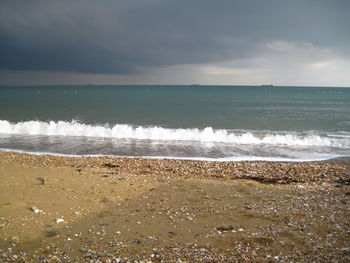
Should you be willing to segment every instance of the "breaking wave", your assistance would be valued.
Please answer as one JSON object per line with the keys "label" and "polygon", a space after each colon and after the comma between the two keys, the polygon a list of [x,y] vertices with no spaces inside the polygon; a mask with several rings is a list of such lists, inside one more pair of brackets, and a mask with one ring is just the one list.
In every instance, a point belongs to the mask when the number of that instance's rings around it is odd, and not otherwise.
{"label": "breaking wave", "polygon": [[47,122],[39,121],[29,121],[14,123],[4,120],[0,120],[0,133],[7,134],[42,135],[97,137],[103,137],[121,139],[157,140],[176,141],[216,142],[224,143],[243,144],[251,144],[255,145],[260,144],[298,146],[309,146],[332,147],[350,149],[350,135],[340,136],[333,135],[307,134],[298,134],[271,132],[260,133],[248,132],[234,132],[223,129],[216,130],[210,127],[202,129],[172,129],[153,126],[154,127],[135,126],[124,124],[117,124],[111,127],[109,124],[103,125],[90,125],[81,123],[74,121],[69,122],[65,121],[51,121]]}

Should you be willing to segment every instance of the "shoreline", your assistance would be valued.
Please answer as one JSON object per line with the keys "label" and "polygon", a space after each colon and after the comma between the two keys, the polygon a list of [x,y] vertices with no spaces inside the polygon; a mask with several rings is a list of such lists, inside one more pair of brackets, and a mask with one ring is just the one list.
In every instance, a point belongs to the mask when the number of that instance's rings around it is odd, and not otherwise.
{"label": "shoreline", "polygon": [[213,158],[207,157],[187,157],[165,156],[124,156],[104,154],[85,154],[81,155],[75,154],[65,154],[49,152],[37,152],[21,150],[10,149],[4,148],[0,148],[0,152],[6,152],[23,154],[51,156],[68,157],[68,158],[72,157],[76,158],[85,157],[99,158],[103,157],[120,158],[125,158],[130,159],[134,158],[139,159],[148,159],[171,160],[178,160],[195,161],[202,162],[200,161],[215,162],[256,162],[254,161],[261,162],[288,162],[293,163],[314,162],[318,162],[327,161],[335,159],[350,159],[350,155],[345,155],[331,154],[332,157],[316,159],[300,159],[282,158],[264,157],[254,156],[232,157]]}
{"label": "shoreline", "polygon": [[[0,151],[0,158],[2,162],[12,162],[19,158],[22,165],[28,164],[40,167],[57,167],[55,168],[69,167],[76,170],[80,173],[89,172],[100,169],[104,171],[109,168],[116,168],[116,173],[123,173],[147,174],[151,173],[172,178],[203,178],[228,179],[232,180],[239,179],[246,179],[266,181],[271,180],[280,183],[288,183],[292,182],[299,183],[325,181],[347,180],[350,175],[350,157],[340,157],[318,161],[292,162],[284,161],[214,161],[159,158],[129,157],[103,156],[72,156],[24,153]],[[110,164],[115,167],[107,167]]]}
{"label": "shoreline", "polygon": [[296,163],[252,161],[234,162],[215,162],[180,160],[107,157],[70,157],[28,154],[11,152],[0,152],[0,262],[138,262],[312,262],[350,261],[349,219],[350,215],[350,158],[341,158],[325,161]]}

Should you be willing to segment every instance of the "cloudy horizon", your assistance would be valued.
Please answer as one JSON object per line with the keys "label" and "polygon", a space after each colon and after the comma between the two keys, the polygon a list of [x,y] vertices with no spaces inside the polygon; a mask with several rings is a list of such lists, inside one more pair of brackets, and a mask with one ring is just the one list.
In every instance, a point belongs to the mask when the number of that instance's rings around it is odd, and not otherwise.
{"label": "cloudy horizon", "polygon": [[263,84],[311,86],[350,86],[350,34],[348,34],[350,2],[343,0],[328,1],[324,0],[294,1],[267,0],[235,1],[224,0],[216,1],[205,0],[199,1],[141,0],[118,1],[106,0],[44,1],[40,0],[24,1],[19,0],[7,1],[0,1],[0,85],[27,85],[110,84],[184,84],[199,83],[205,85],[259,85]]}

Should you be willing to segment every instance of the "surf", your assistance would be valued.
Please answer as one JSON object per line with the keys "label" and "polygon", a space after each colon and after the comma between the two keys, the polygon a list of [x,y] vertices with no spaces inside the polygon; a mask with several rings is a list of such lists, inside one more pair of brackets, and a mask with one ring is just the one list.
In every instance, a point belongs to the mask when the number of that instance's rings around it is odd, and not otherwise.
{"label": "surf", "polygon": [[346,135],[338,136],[334,134],[329,135],[315,132],[298,133],[271,131],[235,131],[224,129],[215,129],[208,127],[202,129],[196,128],[168,128],[157,126],[136,126],[128,124],[116,124],[112,125],[107,123],[102,125],[94,125],[81,123],[75,120],[69,121],[41,121],[35,120],[19,122],[11,122],[7,120],[0,120],[0,134],[25,135],[65,136],[94,137],[104,138],[125,139],[149,140],[162,141],[189,141],[198,142],[238,144],[253,145],[260,145],[303,146],[336,147],[334,148],[350,149],[350,136]]}

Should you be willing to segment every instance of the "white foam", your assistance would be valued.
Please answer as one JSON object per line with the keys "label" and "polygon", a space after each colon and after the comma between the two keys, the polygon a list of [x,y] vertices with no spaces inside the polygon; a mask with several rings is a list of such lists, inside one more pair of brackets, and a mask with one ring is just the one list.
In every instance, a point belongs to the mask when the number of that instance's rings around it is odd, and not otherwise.
{"label": "white foam", "polygon": [[0,133],[7,134],[42,135],[74,136],[93,137],[104,137],[120,139],[160,140],[173,141],[219,142],[224,143],[255,145],[263,144],[272,145],[301,146],[309,146],[332,147],[350,149],[350,137],[339,136],[339,137],[315,134],[294,134],[266,132],[265,134],[255,134],[252,132],[236,133],[223,129],[215,130],[210,127],[203,129],[170,129],[155,126],[151,127],[137,126],[137,127],[125,124],[117,124],[112,127],[108,124],[104,125],[91,125],[79,123],[74,120],[70,122],[64,121],[52,121],[48,122],[36,121],[29,121],[14,123],[4,120],[0,120]]}

